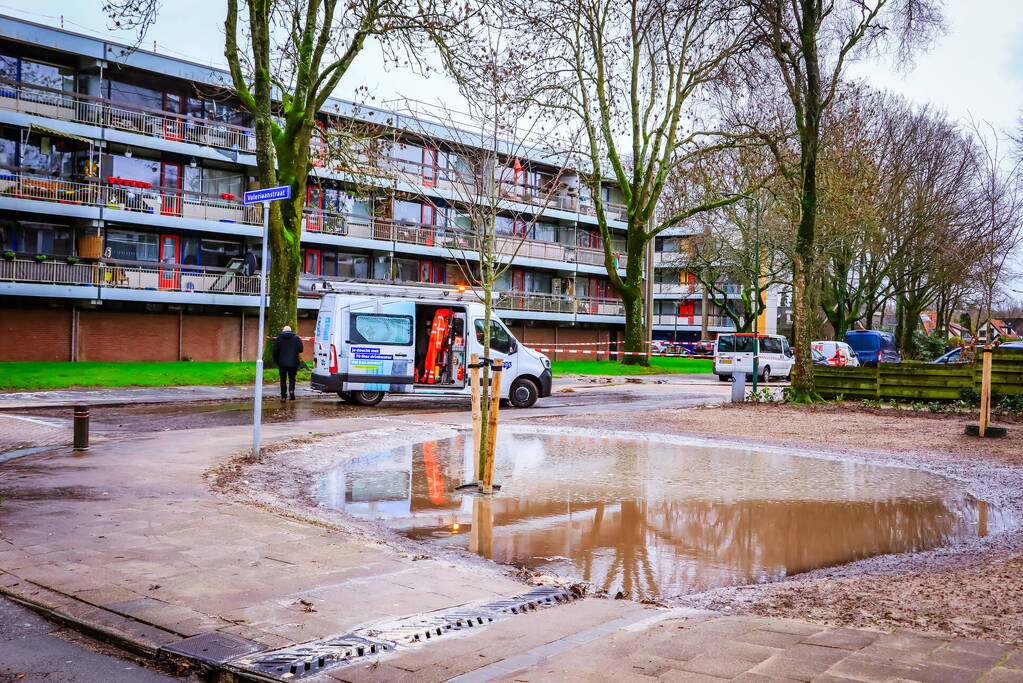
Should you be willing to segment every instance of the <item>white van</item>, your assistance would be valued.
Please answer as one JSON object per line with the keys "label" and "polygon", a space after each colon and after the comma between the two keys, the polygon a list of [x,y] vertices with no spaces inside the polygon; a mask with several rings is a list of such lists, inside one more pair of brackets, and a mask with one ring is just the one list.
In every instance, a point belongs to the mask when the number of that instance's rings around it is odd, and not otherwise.
{"label": "white van", "polygon": [[828,365],[835,366],[843,366],[856,367],[860,366],[856,353],[849,344],[839,341],[812,341],[811,348],[817,350],[825,357]]}
{"label": "white van", "polygon": [[[720,381],[728,381],[735,371],[745,372],[752,379],[755,342],[755,335],[748,333],[719,334],[715,345],[713,369]],[[772,377],[788,377],[794,362],[793,354],[786,337],[778,335],[759,334],[758,373],[762,381],[767,382]]]}
{"label": "white van", "polygon": [[[457,289],[370,284],[320,282],[313,290],[322,295],[313,344],[315,361],[311,382],[312,390],[338,394],[344,401],[362,405],[376,405],[387,394],[470,395],[468,363],[473,352],[483,358],[484,307],[473,292]],[[495,313],[491,316],[491,358],[503,362],[501,395],[514,407],[528,407],[551,393],[552,375],[548,357],[519,343]]]}

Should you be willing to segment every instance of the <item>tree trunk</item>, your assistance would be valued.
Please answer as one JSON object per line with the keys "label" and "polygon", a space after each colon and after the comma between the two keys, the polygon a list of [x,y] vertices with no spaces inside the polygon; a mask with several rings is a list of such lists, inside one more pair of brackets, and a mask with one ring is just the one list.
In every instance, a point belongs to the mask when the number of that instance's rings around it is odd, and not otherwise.
{"label": "tree trunk", "polygon": [[701,290],[701,328],[700,341],[708,339],[709,317],[709,311],[710,303],[707,285],[702,284]]}
{"label": "tree trunk", "polygon": [[[645,332],[643,312],[644,304],[643,296],[630,288],[625,288],[621,293],[626,320],[625,322],[623,351],[640,354],[644,351]],[[621,362],[628,365],[648,365],[646,355],[625,355]]]}

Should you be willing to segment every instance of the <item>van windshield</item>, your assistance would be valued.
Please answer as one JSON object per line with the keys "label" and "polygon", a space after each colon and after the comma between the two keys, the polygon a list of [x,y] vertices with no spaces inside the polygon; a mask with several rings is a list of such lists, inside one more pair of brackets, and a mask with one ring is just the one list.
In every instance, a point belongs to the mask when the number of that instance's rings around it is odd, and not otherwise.
{"label": "van windshield", "polygon": [[846,336],[846,341],[855,351],[860,352],[875,351],[879,349],[880,345],[879,343],[880,339],[879,335],[869,334],[856,334]]}

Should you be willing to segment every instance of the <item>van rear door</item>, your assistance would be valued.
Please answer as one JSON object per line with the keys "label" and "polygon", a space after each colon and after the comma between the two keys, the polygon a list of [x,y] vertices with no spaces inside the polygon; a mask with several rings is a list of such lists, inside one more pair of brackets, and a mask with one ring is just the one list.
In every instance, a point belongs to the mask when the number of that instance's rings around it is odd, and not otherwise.
{"label": "van rear door", "polygon": [[[334,295],[327,295],[322,298],[319,312],[316,323],[313,345],[314,361],[313,373],[326,377],[333,372],[337,372],[336,366],[336,357],[337,349],[334,345],[333,357],[331,350],[332,345],[338,344],[334,338],[336,325],[338,297]],[[335,366],[332,371],[331,364]],[[332,364],[332,356],[335,360]]]}
{"label": "van rear door", "polygon": [[342,308],[342,329],[344,340],[340,361],[343,381],[342,391],[381,391],[393,393],[406,393],[412,391],[415,348],[414,302],[378,298],[370,301],[361,301]]}

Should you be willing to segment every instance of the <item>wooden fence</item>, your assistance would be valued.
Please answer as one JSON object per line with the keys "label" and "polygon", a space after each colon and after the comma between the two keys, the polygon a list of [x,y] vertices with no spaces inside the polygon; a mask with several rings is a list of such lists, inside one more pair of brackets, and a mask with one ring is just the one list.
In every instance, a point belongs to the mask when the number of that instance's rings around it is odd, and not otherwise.
{"label": "wooden fence", "polygon": [[[840,395],[847,399],[885,399],[924,401],[960,399],[964,389],[971,389],[979,393],[981,377],[980,349],[977,350],[977,362],[970,364],[952,365],[917,363],[882,363],[875,367],[845,367],[815,366],[814,371],[817,392],[823,397],[830,398]],[[1023,349],[994,349],[992,368],[992,390],[993,394],[1010,395],[1023,394]]]}

